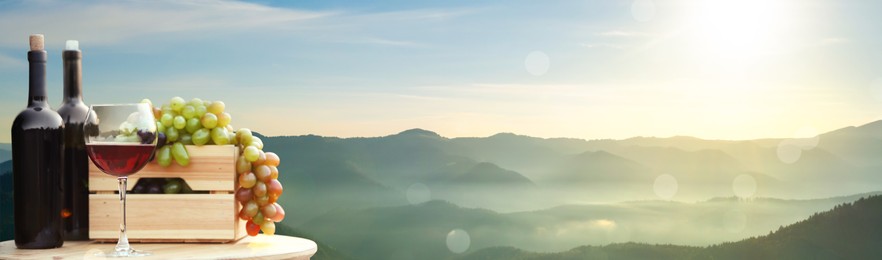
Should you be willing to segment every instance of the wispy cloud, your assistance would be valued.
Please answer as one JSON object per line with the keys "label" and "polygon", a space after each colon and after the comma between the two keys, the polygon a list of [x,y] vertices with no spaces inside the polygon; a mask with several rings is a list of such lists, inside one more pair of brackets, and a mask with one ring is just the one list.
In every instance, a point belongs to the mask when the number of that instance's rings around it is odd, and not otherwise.
{"label": "wispy cloud", "polygon": [[79,2],[54,1],[22,2],[20,7],[12,10],[0,11],[0,30],[6,35],[19,35],[23,37],[0,37],[0,46],[19,46],[27,34],[40,33],[46,34],[51,43],[58,42],[62,39],[75,39],[86,40],[93,44],[112,44],[129,39],[167,33],[180,33],[177,37],[186,37],[188,32],[201,33],[214,31],[227,33],[284,24],[287,28],[297,26],[297,22],[329,16],[335,14],[330,12],[318,12],[279,8],[244,2],[212,0],[184,1],[159,0],[155,1]]}

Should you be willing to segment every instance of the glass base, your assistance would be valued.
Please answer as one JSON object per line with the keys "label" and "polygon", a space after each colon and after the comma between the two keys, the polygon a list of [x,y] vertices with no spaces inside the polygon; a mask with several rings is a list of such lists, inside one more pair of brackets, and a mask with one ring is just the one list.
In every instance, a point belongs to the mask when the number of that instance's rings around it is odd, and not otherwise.
{"label": "glass base", "polygon": [[103,252],[96,253],[95,256],[100,257],[136,257],[151,256],[152,254],[151,252],[135,250],[124,250],[120,251],[113,251],[105,253]]}

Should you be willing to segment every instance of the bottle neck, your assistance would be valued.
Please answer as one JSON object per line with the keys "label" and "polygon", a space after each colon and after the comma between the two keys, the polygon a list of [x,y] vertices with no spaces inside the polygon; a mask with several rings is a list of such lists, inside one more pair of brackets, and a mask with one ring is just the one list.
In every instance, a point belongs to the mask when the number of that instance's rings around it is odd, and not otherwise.
{"label": "bottle neck", "polygon": [[48,101],[46,95],[46,89],[45,85],[46,75],[46,67],[47,55],[46,51],[28,51],[29,71],[29,92],[28,107],[39,106],[46,106]]}
{"label": "bottle neck", "polygon": [[71,50],[63,51],[63,74],[64,96],[64,103],[71,102],[82,101],[82,87],[81,83],[82,71],[81,61],[82,55],[81,51]]}

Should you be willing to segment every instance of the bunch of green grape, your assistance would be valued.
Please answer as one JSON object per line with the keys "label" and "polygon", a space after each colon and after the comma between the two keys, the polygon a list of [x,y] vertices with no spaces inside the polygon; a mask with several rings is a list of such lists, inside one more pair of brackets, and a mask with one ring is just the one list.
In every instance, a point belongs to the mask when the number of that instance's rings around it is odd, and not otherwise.
{"label": "bunch of green grape", "polygon": [[236,130],[230,125],[231,115],[225,112],[225,104],[221,101],[206,101],[196,98],[186,101],[180,97],[173,97],[168,104],[153,108],[154,115],[157,120],[158,143],[155,158],[158,164],[168,167],[173,161],[182,166],[189,166],[189,155],[184,145],[235,145],[239,150],[240,155],[235,162],[239,185],[234,197],[242,206],[238,216],[246,222],[246,230],[249,235],[256,236],[260,231],[271,236],[275,231],[275,222],[280,222],[285,216],[285,211],[277,202],[284,189],[278,180],[280,159],[275,153],[263,151],[263,142],[259,137],[253,136],[250,129],[242,128]]}
{"label": "bunch of green grape", "polygon": [[[173,161],[181,166],[189,166],[189,155],[184,145],[200,145],[213,144],[218,145],[237,144],[234,138],[235,132],[230,122],[232,118],[229,113],[225,112],[225,104],[221,101],[206,101],[196,98],[186,101],[180,97],[173,97],[168,104],[164,104],[160,107],[153,106],[153,111],[157,126],[158,138],[157,151],[155,157],[157,163],[163,166],[169,166]],[[152,104],[148,99],[141,102]]]}

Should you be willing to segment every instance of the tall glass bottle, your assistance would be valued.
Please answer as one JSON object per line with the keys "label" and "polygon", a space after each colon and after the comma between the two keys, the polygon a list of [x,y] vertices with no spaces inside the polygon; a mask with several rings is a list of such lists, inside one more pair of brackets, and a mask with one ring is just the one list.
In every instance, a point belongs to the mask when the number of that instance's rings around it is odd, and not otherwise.
{"label": "tall glass bottle", "polygon": [[51,109],[48,103],[45,86],[47,54],[43,47],[43,35],[31,35],[30,39],[31,47],[28,53],[29,69],[29,90],[28,107],[19,113],[14,120],[11,131],[14,189],[14,209],[15,227],[14,236],[16,247],[26,249],[58,248],[62,246],[63,242],[61,211],[62,202],[63,148],[63,134],[64,126],[61,117]]}
{"label": "tall glass bottle", "polygon": [[63,75],[64,93],[63,102],[57,111],[64,122],[64,175],[62,179],[64,194],[61,214],[63,218],[63,227],[66,240],[88,240],[89,227],[88,212],[88,180],[89,160],[85,148],[83,133],[83,124],[89,109],[83,102],[81,81],[82,73],[81,59],[83,53],[79,50],[78,41],[70,40],[65,43],[65,49],[62,54],[63,62]]}

